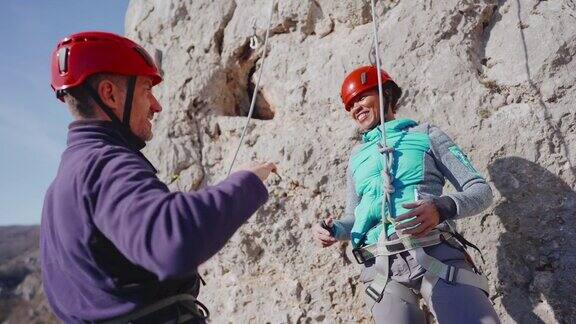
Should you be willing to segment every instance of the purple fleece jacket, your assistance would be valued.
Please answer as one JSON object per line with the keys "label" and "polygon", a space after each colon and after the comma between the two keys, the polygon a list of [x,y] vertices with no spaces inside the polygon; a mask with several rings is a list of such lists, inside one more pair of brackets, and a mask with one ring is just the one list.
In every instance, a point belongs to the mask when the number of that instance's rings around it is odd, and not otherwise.
{"label": "purple fleece jacket", "polygon": [[46,193],[42,214],[40,246],[43,282],[45,293],[54,312],[65,322],[81,322],[102,320],[125,314],[139,307],[180,292],[195,278],[197,267],[219,251],[236,231],[268,198],[268,192],[259,178],[253,173],[246,171],[237,172],[217,185],[194,192],[171,192],[156,176],[156,170],[139,151],[142,147],[140,143],[110,122],[96,121],[76,121],[69,126],[68,141],[56,177]]}

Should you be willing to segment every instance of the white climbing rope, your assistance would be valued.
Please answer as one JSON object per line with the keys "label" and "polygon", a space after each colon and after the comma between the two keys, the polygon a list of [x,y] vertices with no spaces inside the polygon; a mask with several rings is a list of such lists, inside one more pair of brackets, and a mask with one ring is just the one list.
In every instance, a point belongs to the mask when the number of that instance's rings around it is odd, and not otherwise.
{"label": "white climbing rope", "polygon": [[[251,100],[251,104],[249,110],[246,122],[244,127],[237,147],[232,161],[228,171],[227,176],[229,176],[232,170],[236,160],[244,139],[245,134],[252,116],[255,105],[260,82],[262,74],[264,69],[266,56],[268,39],[271,26],[272,17],[275,5],[275,0],[272,0],[269,13],[268,22],[265,36],[263,49],[262,60],[259,73],[254,89]],[[250,40],[250,45],[254,46],[257,42]],[[252,36],[256,38],[256,35]]]}
{"label": "white climbing rope", "polygon": [[391,195],[394,191],[393,184],[392,186],[393,178],[391,174],[391,169],[393,161],[393,148],[388,147],[385,128],[385,113],[383,89],[381,74],[381,70],[379,52],[378,25],[378,19],[375,8],[375,0],[371,0],[371,7],[373,23],[373,45],[375,56],[377,71],[380,114],[380,124],[382,136],[382,141],[380,149],[382,156],[384,169],[382,174],[384,181],[382,211],[382,220],[384,225],[386,218],[386,207],[389,207],[389,219],[393,219],[391,204]]}

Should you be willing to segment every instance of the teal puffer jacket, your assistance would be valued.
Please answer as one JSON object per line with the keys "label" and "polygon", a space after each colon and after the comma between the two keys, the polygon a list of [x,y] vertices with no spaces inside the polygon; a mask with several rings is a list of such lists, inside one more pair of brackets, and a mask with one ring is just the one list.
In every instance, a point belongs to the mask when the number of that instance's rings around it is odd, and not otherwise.
{"label": "teal puffer jacket", "polygon": [[[383,180],[381,175],[383,168],[382,156],[378,150],[378,143],[382,143],[382,133],[380,127],[376,127],[363,135],[363,143],[361,147],[352,157],[350,161],[356,192],[361,199],[355,210],[355,220],[351,233],[352,243],[354,247],[377,242],[383,227],[381,213],[383,194]],[[391,195],[391,204],[386,210],[386,221],[384,225],[388,236],[395,232],[394,226],[389,220],[408,212],[402,205],[416,200],[416,188],[424,180],[424,158],[431,145],[427,134],[407,131],[418,124],[414,121],[409,119],[396,119],[385,123],[387,146],[394,148],[392,170],[394,192]]]}

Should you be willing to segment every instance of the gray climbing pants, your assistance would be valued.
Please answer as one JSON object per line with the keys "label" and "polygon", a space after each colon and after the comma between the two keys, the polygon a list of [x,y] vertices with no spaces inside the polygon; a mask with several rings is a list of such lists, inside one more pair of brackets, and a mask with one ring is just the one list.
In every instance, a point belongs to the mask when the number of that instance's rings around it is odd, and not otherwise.
{"label": "gray climbing pants", "polygon": [[[439,324],[479,323],[486,324],[501,323],[488,297],[478,288],[462,284],[451,284],[439,279],[428,299],[424,301],[436,319]],[[366,307],[375,323],[414,324],[426,324],[426,315],[417,303],[406,301],[398,296],[385,292],[380,302],[376,303],[374,299],[365,294]],[[419,291],[422,278],[425,271],[407,251],[390,257],[390,279],[411,289],[416,300],[420,298]],[[428,254],[447,264],[460,268],[472,270],[471,265],[466,260],[463,252],[444,243],[423,249]],[[376,273],[375,267],[371,265],[364,268],[359,280],[366,286],[373,280]]]}

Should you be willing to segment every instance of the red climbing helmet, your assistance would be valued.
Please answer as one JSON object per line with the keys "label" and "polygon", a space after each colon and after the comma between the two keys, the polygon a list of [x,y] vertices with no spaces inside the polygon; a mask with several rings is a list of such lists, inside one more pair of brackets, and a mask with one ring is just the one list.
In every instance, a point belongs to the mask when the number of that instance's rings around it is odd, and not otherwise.
{"label": "red climbing helmet", "polygon": [[80,85],[91,75],[98,73],[110,73],[131,76],[152,76],[154,86],[162,81],[162,77],[153,60],[143,47],[128,39],[112,33],[102,32],[81,32],[69,36],[60,41],[52,54],[51,63],[51,85],[57,96],[61,100],[65,89]]}
{"label": "red climbing helmet", "polygon": [[[340,95],[346,110],[349,111],[355,98],[366,91],[371,90],[378,87],[378,79],[377,68],[373,66],[363,66],[349,73],[343,81]],[[394,82],[390,76],[383,70],[381,70],[381,77],[383,86],[388,82]]]}

